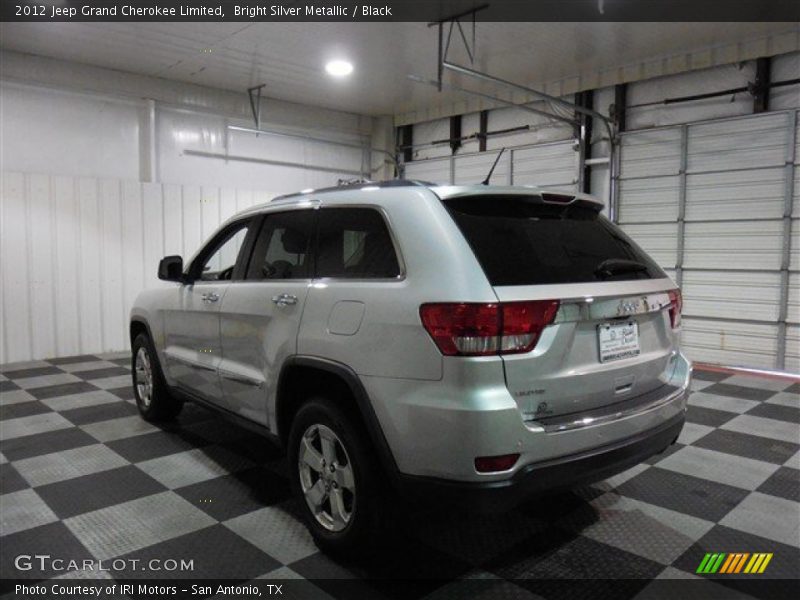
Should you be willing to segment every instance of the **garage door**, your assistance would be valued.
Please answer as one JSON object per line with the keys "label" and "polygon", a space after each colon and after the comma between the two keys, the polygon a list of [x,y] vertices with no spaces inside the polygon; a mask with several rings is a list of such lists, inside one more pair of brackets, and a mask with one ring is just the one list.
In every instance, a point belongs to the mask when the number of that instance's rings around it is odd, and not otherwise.
{"label": "garage door", "polygon": [[[572,140],[511,148],[505,151],[493,173],[491,183],[497,185],[532,185],[548,188],[571,190],[577,190],[579,168],[578,164],[579,158]],[[438,183],[475,184],[484,180],[498,155],[499,149],[483,152],[457,155],[451,158],[422,160],[406,163],[404,178],[413,179]]]}
{"label": "garage door", "polygon": [[[795,112],[780,112],[622,134],[619,183],[619,223],[681,283],[684,296],[684,345],[692,359],[705,362],[800,371],[800,281],[798,273],[798,208],[793,199],[797,194],[797,120]],[[790,253],[789,242],[793,237],[795,251]]]}
{"label": "garage door", "polygon": [[403,179],[423,181],[446,185],[452,183],[451,174],[451,160],[450,157],[442,159],[427,159],[405,163]]}

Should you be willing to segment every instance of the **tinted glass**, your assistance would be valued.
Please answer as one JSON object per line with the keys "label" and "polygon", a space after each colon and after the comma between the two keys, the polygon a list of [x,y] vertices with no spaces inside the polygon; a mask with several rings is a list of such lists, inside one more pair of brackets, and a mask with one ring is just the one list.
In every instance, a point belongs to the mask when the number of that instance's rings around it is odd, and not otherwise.
{"label": "tinted glass", "polygon": [[666,277],[662,270],[630,239],[618,228],[592,208],[582,205],[542,204],[538,198],[488,196],[446,200],[445,204],[475,253],[492,285],[521,285],[645,279]]}
{"label": "tinted glass", "polygon": [[376,210],[365,208],[325,208],[320,211],[317,258],[317,277],[326,277],[360,279],[367,278],[393,278],[400,275],[399,264],[391,238],[383,218]]}
{"label": "tinted glass", "polygon": [[198,275],[200,280],[207,281],[230,280],[233,275],[235,265],[248,231],[250,220],[230,229],[212,243],[213,249],[202,262]]}
{"label": "tinted glass", "polygon": [[301,279],[310,277],[310,243],[313,230],[313,210],[301,210],[267,215],[264,220],[248,267],[246,279],[251,280],[272,280]]}

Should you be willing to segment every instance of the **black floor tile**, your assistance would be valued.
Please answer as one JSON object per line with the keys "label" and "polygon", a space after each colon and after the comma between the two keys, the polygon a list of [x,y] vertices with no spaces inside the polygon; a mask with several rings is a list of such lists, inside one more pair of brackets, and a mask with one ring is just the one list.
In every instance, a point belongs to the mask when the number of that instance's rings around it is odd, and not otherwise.
{"label": "black floor tile", "polygon": [[[93,560],[92,556],[80,542],[61,521],[49,524],[11,534],[2,538],[3,548],[3,558],[0,562],[0,579],[21,579],[40,580],[47,579],[64,574],[65,570],[54,570],[52,561],[44,561],[44,570],[40,562],[32,558],[37,555],[44,555],[54,558],[61,558],[65,569],[67,561],[77,561],[78,565],[84,560]],[[31,569],[27,570],[17,569],[11,556],[6,555],[6,549],[13,549],[13,557],[24,555],[31,557]]]}
{"label": "black floor tile", "polygon": [[16,470],[11,463],[0,464],[0,494],[7,494],[29,488],[30,486],[27,482]]}
{"label": "black floor tile", "polygon": [[725,584],[734,582],[738,579],[768,578],[787,578],[796,579],[798,575],[798,565],[800,565],[800,548],[790,546],[771,540],[719,525],[716,525],[674,562],[675,567],[691,573],[695,572],[706,553],[725,552],[746,552],[750,553],[767,552],[773,553],[773,557],[764,573],[760,575],[748,575],[740,573],[734,577],[722,573],[715,576],[703,575],[704,578],[713,578],[716,582]]}
{"label": "black floor tile", "polygon": [[494,566],[491,571],[545,598],[631,598],[664,569],[662,565],[636,555],[582,536],[577,536],[570,539],[560,539],[558,545],[543,554],[538,547],[532,554],[521,552],[522,558],[518,561],[511,561],[506,565]]}
{"label": "black floor tile", "polygon": [[93,355],[76,355],[76,356],[57,358],[52,358],[45,361],[55,365],[74,364],[86,362],[92,362],[102,360],[100,357]]}
{"label": "black floor tile", "polygon": [[96,379],[100,379],[125,375],[130,375],[131,371],[120,366],[116,367],[109,367],[84,371],[80,371],[73,374],[86,381],[90,381]]}
{"label": "black floor tile", "polygon": [[728,378],[732,374],[721,372],[704,370],[700,369],[695,369],[692,374],[693,378],[704,381],[709,381],[718,382]]}
{"label": "black floor tile", "polygon": [[[119,558],[140,560],[138,569],[131,568],[114,573],[116,579],[136,578],[193,579],[229,579],[248,580],[280,567],[281,563],[251,544],[222,525],[215,525],[124,555]],[[182,561],[193,561],[193,569],[189,571],[176,570],[172,571],[160,570],[156,572],[142,568],[154,559],[161,561],[168,559],[176,560],[179,565]]]}
{"label": "black floor tile", "polygon": [[704,388],[702,392],[708,394],[713,394],[733,397],[748,400],[763,401],[768,399],[777,393],[771,390],[742,386],[720,382]]}
{"label": "black floor tile", "polygon": [[165,490],[164,486],[134,466],[128,466],[70,479],[36,488],[36,492],[48,505],[59,518],[63,519],[161,492]]}
{"label": "black floor tile", "polygon": [[690,422],[713,427],[719,427],[737,416],[737,413],[706,408],[689,404],[686,420]]}
{"label": "black floor tile", "polygon": [[87,382],[75,382],[73,383],[61,384],[31,389],[27,391],[39,400],[50,398],[94,391],[100,389]]}
{"label": "black floor tile", "polygon": [[8,460],[15,461],[35,456],[57,452],[89,445],[96,444],[97,440],[79,428],[68,428],[59,430],[15,438],[3,440],[1,450]]}
{"label": "black floor tile", "polygon": [[118,358],[109,360],[107,361],[121,366],[127,367],[131,367],[132,360],[131,357],[124,357],[122,358]]}
{"label": "black floor tile", "polygon": [[0,406],[0,420],[4,420],[24,417],[51,412],[50,408],[38,401],[28,401],[8,405]]}
{"label": "black floor tile", "polygon": [[264,468],[252,468],[230,475],[209,480],[175,490],[175,492],[219,521],[224,521],[249,512],[284,501],[291,497],[291,491],[287,480]]}
{"label": "black floor tile", "polygon": [[722,429],[715,429],[692,444],[694,446],[776,464],[783,464],[800,449],[800,443],[796,444]]}
{"label": "black floor tile", "polygon": [[656,466],[650,468],[620,485],[616,490],[619,494],[711,521],[717,522],[735,507],[750,493],[746,490],[662,469]]}
{"label": "black floor tile", "polygon": [[780,497],[800,503],[800,470],[786,467],[781,467],[756,490],[766,494]]}
{"label": "black floor tile", "polygon": [[105,390],[123,400],[131,400],[135,398],[134,390],[132,385],[123,387]]}
{"label": "black floor tile", "polygon": [[159,431],[108,442],[106,445],[129,461],[135,463],[206,446],[210,443],[205,439],[184,430],[178,429],[174,432]]}
{"label": "black floor tile", "polygon": [[4,392],[8,392],[20,389],[18,385],[17,385],[12,381],[7,381],[3,380],[5,381],[0,381],[0,393]]}
{"label": "black floor tile", "polygon": [[121,401],[83,407],[62,411],[61,415],[67,419],[75,425],[81,425],[139,414],[137,408],[130,403],[120,400]]}
{"label": "black floor tile", "polygon": [[335,558],[319,553],[292,563],[289,568],[308,579],[312,579],[316,585],[337,599],[378,598],[413,600],[426,596],[449,581],[465,574],[470,570],[470,566],[460,560],[412,540],[396,537],[396,539],[388,539],[385,547],[379,552],[365,558],[349,561]]}
{"label": "black floor tile", "polygon": [[785,393],[800,394],[800,381],[799,383],[795,383],[791,385],[791,386],[784,390]]}
{"label": "black floor tile", "polygon": [[472,568],[469,564],[453,556],[427,546],[417,541],[398,537],[395,541],[382,550],[351,566],[351,570],[360,578],[369,581],[379,594],[386,598],[400,600],[412,600],[426,596],[449,581],[464,575]]}
{"label": "black floor tile", "polygon": [[306,579],[313,580],[315,585],[337,600],[357,600],[379,598],[377,592],[368,582],[358,579],[346,563],[322,553],[316,553],[287,565],[290,569]]}
{"label": "black floor tile", "polygon": [[63,373],[62,369],[52,366],[48,366],[46,367],[40,367],[12,370],[2,369],[3,375],[9,379],[13,380],[43,376]]}
{"label": "black floor tile", "polygon": [[800,409],[793,407],[767,403],[763,403],[749,410],[746,414],[754,416],[769,418],[792,423],[800,425]]}

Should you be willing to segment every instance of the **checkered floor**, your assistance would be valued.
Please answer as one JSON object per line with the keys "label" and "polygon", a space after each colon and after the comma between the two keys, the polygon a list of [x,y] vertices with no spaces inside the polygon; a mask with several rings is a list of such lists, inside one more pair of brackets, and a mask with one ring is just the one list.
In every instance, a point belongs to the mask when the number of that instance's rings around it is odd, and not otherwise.
{"label": "checkered floor", "polygon": [[[602,580],[627,580],[627,598],[645,593],[656,579],[695,578],[694,571],[706,552],[772,552],[775,556],[762,578],[797,578],[800,571],[800,383],[697,371],[687,422],[678,443],[667,452],[609,480],[553,498],[539,499],[512,513],[481,518],[453,513],[414,511],[403,526],[404,533],[370,564],[340,564],[320,553],[297,518],[283,458],[268,442],[225,422],[201,408],[187,405],[176,424],[160,428],[140,420],[133,402],[127,354],[101,357],[85,356],[0,367],[0,536],[0,577],[5,578],[66,576],[55,571],[17,571],[12,558],[20,554],[48,554],[69,559],[155,558],[194,559],[194,572],[179,575],[192,578],[305,579],[312,597],[338,597],[335,581],[353,577],[374,595],[406,598],[475,596],[469,592],[468,581],[492,581],[487,597],[559,597],[533,584],[541,580],[590,580],[586,596],[601,597]],[[717,577],[701,584],[729,594],[740,579]],[[142,577],[137,571],[123,571],[116,578]]]}

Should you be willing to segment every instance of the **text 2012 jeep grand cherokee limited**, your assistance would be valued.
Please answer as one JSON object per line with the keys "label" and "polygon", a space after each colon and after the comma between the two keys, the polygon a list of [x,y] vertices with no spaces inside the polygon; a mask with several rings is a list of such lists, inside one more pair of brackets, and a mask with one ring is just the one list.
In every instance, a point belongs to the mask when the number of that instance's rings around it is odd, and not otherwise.
{"label": "text 2012 jeep grand cherokee limited", "polygon": [[158,277],[174,284],[141,293],[130,316],[135,401],[147,420],[174,418],[186,398],[207,405],[268,434],[287,449],[292,484],[316,543],[328,550],[351,550],[367,540],[382,511],[382,490],[395,488],[412,497],[452,501],[500,511],[537,492],[609,477],[665,449],[678,438],[684,419],[692,366],[679,350],[681,293],[663,271],[624,233],[600,214],[602,205],[589,196],[515,187],[475,186],[436,187],[416,182],[399,181],[329,189],[281,197],[229,219],[185,266],[178,255],[162,259]]}

